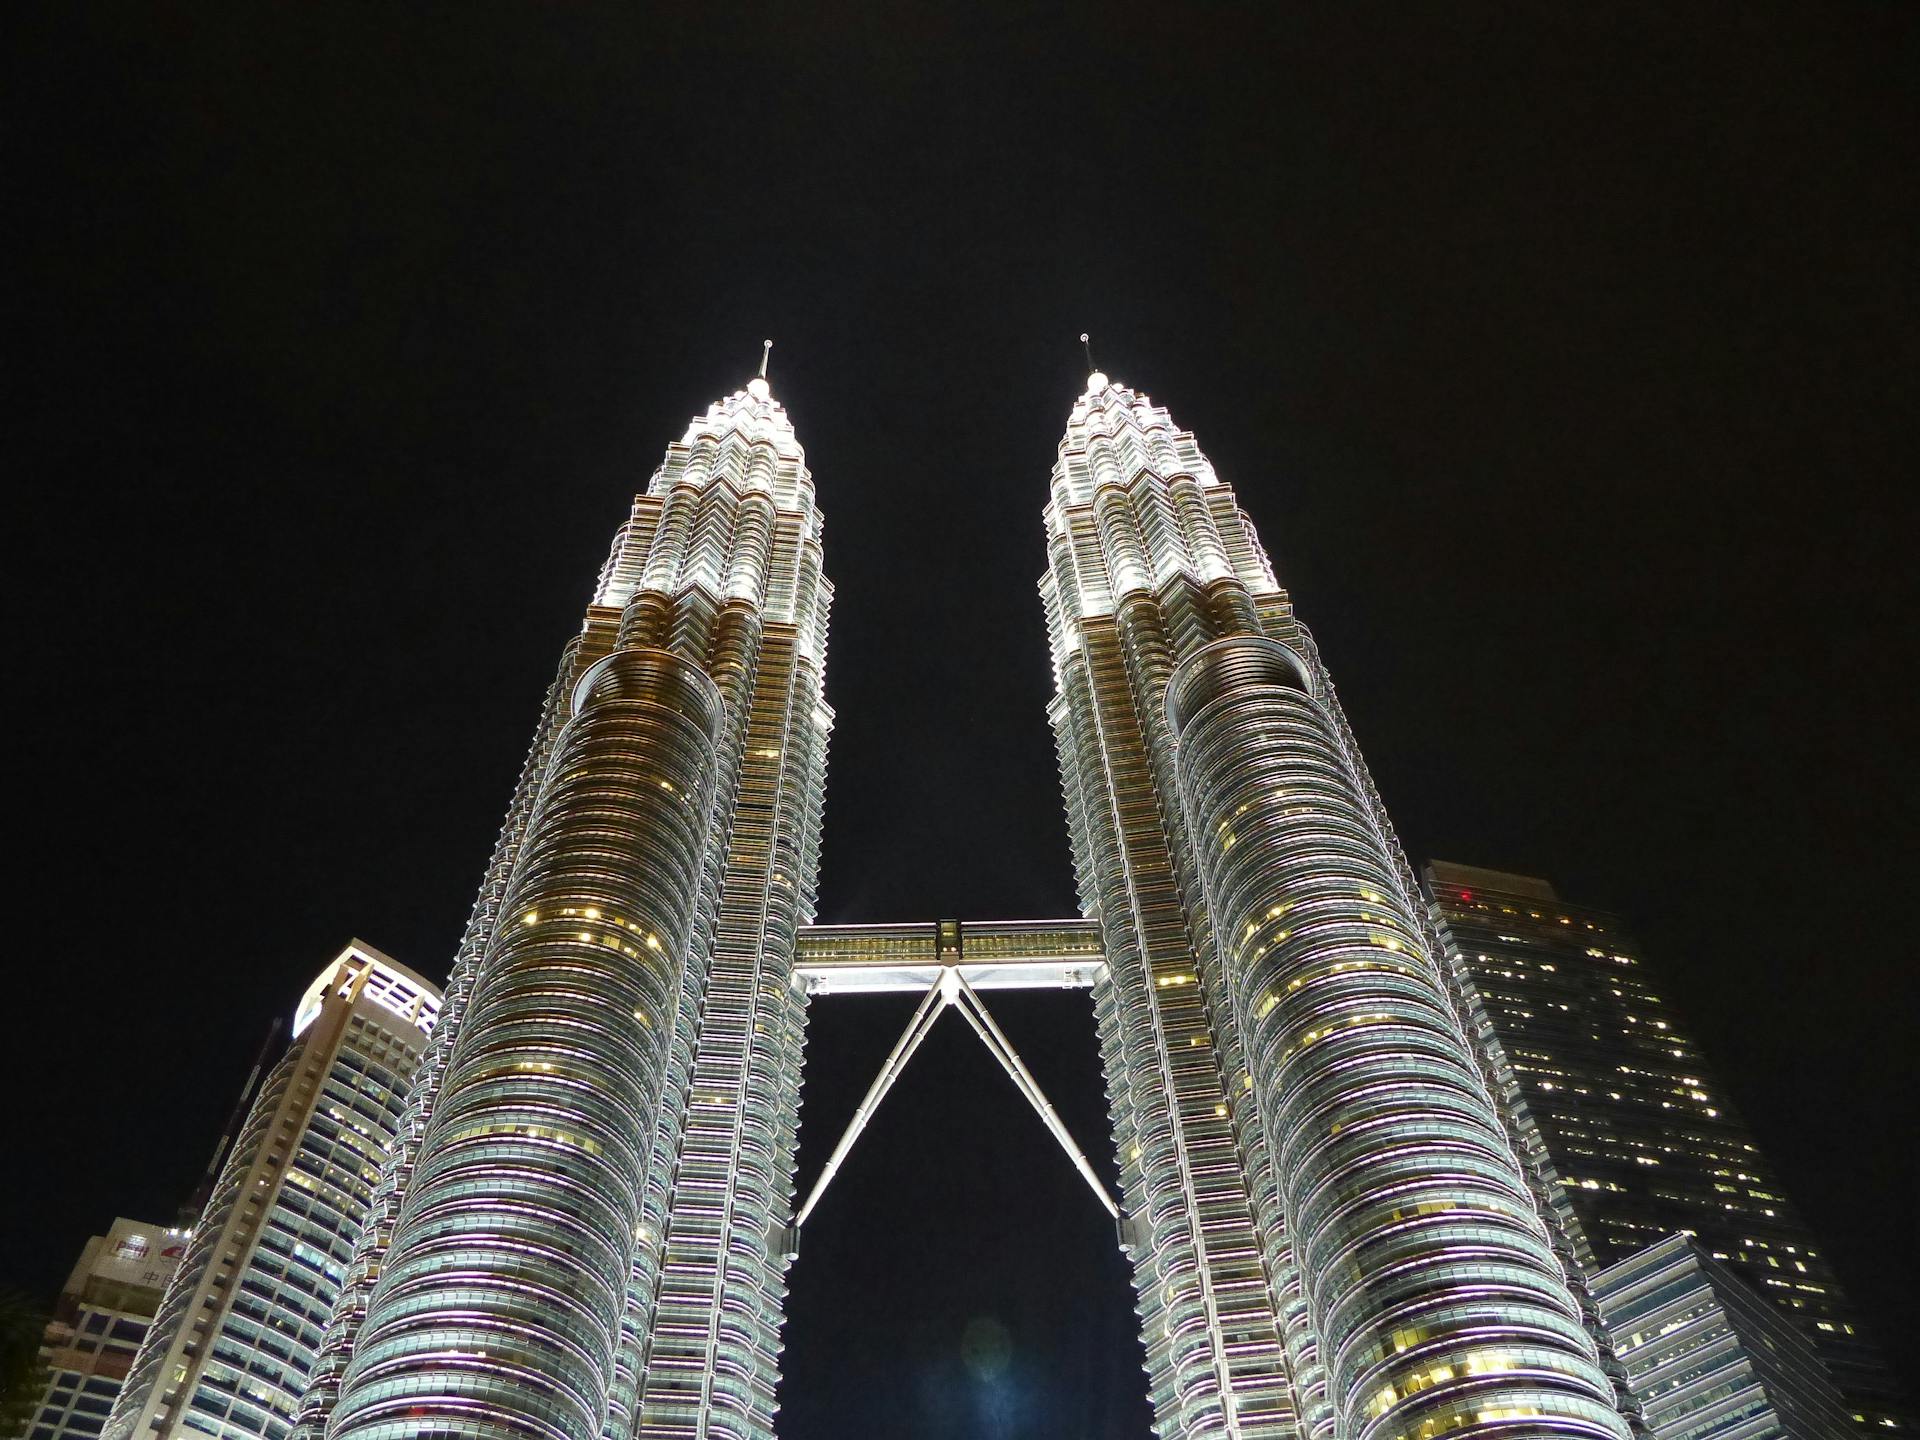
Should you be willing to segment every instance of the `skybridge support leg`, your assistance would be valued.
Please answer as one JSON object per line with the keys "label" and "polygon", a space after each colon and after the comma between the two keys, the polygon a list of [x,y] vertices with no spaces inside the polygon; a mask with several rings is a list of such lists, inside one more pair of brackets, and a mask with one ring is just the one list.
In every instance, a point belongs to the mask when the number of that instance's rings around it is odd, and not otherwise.
{"label": "skybridge support leg", "polygon": [[1060,1145],[1110,1217],[1119,1220],[1119,1208],[1062,1122],[1053,1106],[1019,1057],[1011,1042],[1000,1029],[971,985],[954,970],[958,993],[956,1006],[1035,1110],[1042,1122]]}
{"label": "skybridge support leg", "polygon": [[804,1224],[887,1092],[892,1086],[946,1004],[940,983],[929,989],[857,1110],[805,1202],[796,1214],[792,1228],[796,1233]]}

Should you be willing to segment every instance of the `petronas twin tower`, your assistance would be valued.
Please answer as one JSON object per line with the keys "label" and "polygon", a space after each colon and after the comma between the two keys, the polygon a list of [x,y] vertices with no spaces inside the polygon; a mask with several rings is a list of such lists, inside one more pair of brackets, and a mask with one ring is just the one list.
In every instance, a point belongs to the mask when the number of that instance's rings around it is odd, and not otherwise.
{"label": "petronas twin tower", "polygon": [[966,954],[957,928],[923,944],[907,927],[810,941],[829,730],[823,673],[830,600],[814,486],[790,421],[762,378],[710,408],[670,450],[617,535],[580,633],[564,653],[300,1417],[299,1440],[613,1440],[773,1436],[786,1270],[795,1245],[795,1146],[807,1006],[836,966],[979,1006],[976,990],[1041,971],[1092,987],[1122,1183],[1120,1237],[1132,1258],[1156,1429],[1165,1437],[1626,1437],[1629,1432],[1552,1220],[1491,1099],[1412,882],[1319,658],[1231,491],[1163,408],[1096,372],[1074,405],[1051,477],[1043,599],[1057,682],[1052,708],[1082,908],[1081,926],[1001,927]]}

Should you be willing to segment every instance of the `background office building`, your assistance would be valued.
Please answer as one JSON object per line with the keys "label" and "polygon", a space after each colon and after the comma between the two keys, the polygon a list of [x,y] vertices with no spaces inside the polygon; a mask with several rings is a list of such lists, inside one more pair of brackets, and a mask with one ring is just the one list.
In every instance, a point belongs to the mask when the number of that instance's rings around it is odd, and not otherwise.
{"label": "background office building", "polygon": [[262,1084],[223,1166],[104,1431],[117,1440],[199,1434],[281,1440],[289,1428],[404,1104],[408,1084],[440,1005],[438,989],[373,948],[354,940],[322,971],[298,1003],[291,1047]]}
{"label": "background office building", "polygon": [[1469,1023],[1477,1029],[1524,1154],[1550,1196],[1576,1262],[1589,1272],[1612,1266],[1680,1231],[1697,1234],[1707,1253],[1764,1295],[1820,1354],[1859,1426],[1905,1428],[1910,1414],[1893,1376],[1865,1337],[1818,1244],[1790,1201],[1655,977],[1613,915],[1563,901],[1545,880],[1436,861],[1425,867],[1428,888]]}
{"label": "background office building", "polygon": [[1804,1336],[1750,1286],[1712,1259],[1693,1237],[1674,1234],[1595,1275],[1591,1288],[1632,1388],[1659,1440],[1846,1440],[1856,1429],[1828,1372]]}
{"label": "background office building", "polygon": [[182,1230],[116,1218],[106,1235],[90,1238],[59,1297],[39,1355],[48,1372],[44,1388],[23,1432],[27,1440],[89,1440],[98,1436],[159,1305],[163,1289],[179,1262],[186,1239]]}

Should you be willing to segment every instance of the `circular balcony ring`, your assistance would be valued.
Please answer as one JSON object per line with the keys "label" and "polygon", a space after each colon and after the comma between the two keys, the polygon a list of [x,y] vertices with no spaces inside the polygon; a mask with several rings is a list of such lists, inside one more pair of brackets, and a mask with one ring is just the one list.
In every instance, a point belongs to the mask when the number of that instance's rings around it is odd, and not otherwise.
{"label": "circular balcony ring", "polygon": [[1192,719],[1215,700],[1238,688],[1276,686],[1314,695],[1307,662],[1291,648],[1262,636],[1240,635],[1213,642],[1193,654],[1176,669],[1167,686],[1166,709],[1173,732],[1177,738]]}
{"label": "circular balcony ring", "polygon": [[710,740],[716,740],[720,732],[724,707],[720,690],[703,670],[677,653],[651,647],[636,647],[619,650],[595,663],[581,677],[573,691],[572,714],[578,716],[591,700],[602,697],[644,699],[667,707],[697,725]]}

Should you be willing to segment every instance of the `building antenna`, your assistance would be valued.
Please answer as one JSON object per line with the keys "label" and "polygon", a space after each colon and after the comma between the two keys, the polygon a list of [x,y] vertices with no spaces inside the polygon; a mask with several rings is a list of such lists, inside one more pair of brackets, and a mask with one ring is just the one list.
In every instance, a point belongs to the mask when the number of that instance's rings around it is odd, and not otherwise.
{"label": "building antenna", "polygon": [[765,380],[767,373],[768,362],[773,341],[767,338],[763,343],[763,354],[759,369],[759,379]]}
{"label": "building antenna", "polygon": [[1089,373],[1093,372],[1096,368],[1091,358],[1090,339],[1088,333],[1082,332],[1079,337],[1083,347]]}

